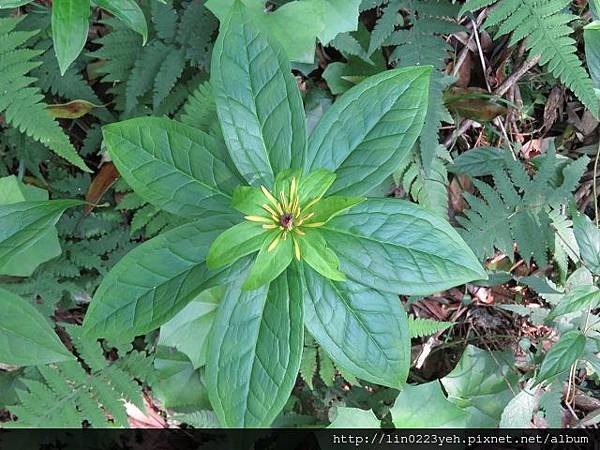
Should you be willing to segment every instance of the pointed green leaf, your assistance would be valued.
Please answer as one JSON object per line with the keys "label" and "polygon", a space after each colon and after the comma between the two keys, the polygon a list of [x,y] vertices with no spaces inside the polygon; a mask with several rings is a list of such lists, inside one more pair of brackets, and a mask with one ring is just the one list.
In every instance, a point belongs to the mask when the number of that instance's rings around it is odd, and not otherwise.
{"label": "pointed green leaf", "polygon": [[321,222],[325,223],[337,215],[363,202],[366,199],[362,197],[353,197],[333,196],[321,200],[308,210],[306,212],[314,213],[315,214],[310,220],[310,222],[315,223]]}
{"label": "pointed green leaf", "polygon": [[600,231],[596,225],[586,216],[582,214],[577,214],[573,219],[573,229],[578,245],[580,249],[581,257],[589,269],[596,274],[600,274]]}
{"label": "pointed green leaf", "polygon": [[13,293],[0,288],[0,363],[24,366],[32,366],[74,360],[73,355],[66,349],[43,316],[28,302]]}
{"label": "pointed green leaf", "polygon": [[326,169],[318,169],[301,178],[298,187],[298,194],[305,204],[315,199],[323,197],[334,182],[336,178],[336,174]]}
{"label": "pointed green leaf", "polygon": [[84,204],[84,202],[76,200],[54,200],[50,201],[22,202],[0,206],[0,267],[6,264],[14,258],[28,251],[31,247],[36,245],[47,236],[48,230],[56,224],[66,209]]}
{"label": "pointed green leaf", "polygon": [[216,141],[211,137],[199,130],[166,118],[147,118],[134,119],[109,125],[103,128],[104,138],[111,157],[119,172],[140,197],[157,207],[174,214],[186,217],[204,215],[206,211],[230,213],[231,194],[241,181],[228,167]]}
{"label": "pointed green leaf", "polygon": [[406,295],[426,295],[476,280],[487,279],[487,275],[471,250],[450,224],[425,209],[411,203],[395,199],[369,199],[344,214],[336,217],[321,228],[327,243],[340,258],[340,270],[353,280],[379,290]]}
{"label": "pointed green leaf", "polygon": [[247,186],[239,186],[234,190],[231,203],[231,207],[241,212],[246,215],[253,215],[264,216],[268,213],[262,207],[263,205],[268,203],[266,197],[260,189]]}
{"label": "pointed green leaf", "polygon": [[293,245],[292,240],[289,236],[286,240],[280,240],[276,247],[269,251],[269,248],[274,239],[278,239],[280,232],[276,231],[267,234],[267,237],[260,250],[250,273],[243,286],[243,290],[249,290],[256,289],[273,280],[279,276],[289,265],[293,257]]}
{"label": "pointed green leaf", "polygon": [[515,369],[514,358],[510,352],[492,352],[468,345],[455,368],[447,375],[440,380],[445,390],[448,394],[448,400],[470,413],[465,426],[474,428],[487,427],[496,427],[505,407],[514,396],[514,392],[518,391],[519,373]]}
{"label": "pointed green leaf", "polygon": [[176,315],[161,327],[158,345],[174,347],[187,356],[192,363],[194,369],[204,366],[206,362],[208,337],[212,328],[217,309],[224,292],[224,286],[219,286],[202,292],[188,304]]}
{"label": "pointed green leaf", "polygon": [[567,293],[547,316],[547,320],[553,319],[562,315],[577,311],[585,311],[589,308],[595,309],[600,303],[600,289],[592,285],[587,286],[579,286]]}
{"label": "pointed green leaf", "polygon": [[328,246],[323,236],[316,228],[312,230],[308,230],[305,236],[296,238],[299,245],[302,259],[316,271],[325,277],[337,281],[342,281],[346,280],[345,275],[339,271],[339,260],[337,256]]}
{"label": "pointed green leaf", "polygon": [[227,266],[242,257],[250,254],[259,251],[269,234],[263,229],[261,224],[253,222],[245,221],[234,226],[218,236],[211,246],[207,258],[207,264],[209,268],[214,269]]}
{"label": "pointed green leaf", "polygon": [[90,0],[54,0],[52,6],[52,35],[55,51],[60,69],[61,74],[64,75],[69,66],[74,62],[82,50],[86,42],[88,33],[90,12]]}
{"label": "pointed green leaf", "polygon": [[358,408],[342,407],[337,407],[335,413],[335,417],[327,428],[381,428],[381,422],[375,415],[372,410],[366,411]]}
{"label": "pointed green leaf", "polygon": [[[313,64],[315,57],[315,46],[317,38],[323,45],[327,45],[337,34],[345,32],[357,30],[360,0],[307,0],[283,2],[278,2],[279,7],[274,11],[267,9],[264,1],[250,0],[242,0],[248,9],[248,13],[258,22],[261,28],[269,30],[285,48],[287,56],[290,60],[307,64]],[[233,4],[239,0],[208,0],[206,6],[221,20],[225,19]]]}
{"label": "pointed green leaf", "polygon": [[349,280],[344,282],[335,282],[321,276],[306,264],[302,264],[300,270],[303,286],[305,310],[305,326],[318,343],[336,363],[358,377],[371,382],[392,387],[400,387],[406,380],[411,363],[410,348],[410,340],[406,315],[399,298],[395,295],[383,293]]}
{"label": "pointed green leaf", "polygon": [[418,385],[406,385],[398,396],[390,411],[395,428],[464,428],[469,414],[445,398],[439,382],[435,381]]}
{"label": "pointed green leaf", "polygon": [[180,226],[138,246],[119,261],[104,279],[96,292],[87,312],[84,323],[86,333],[92,336],[110,338],[135,336],[150,332],[169,320],[202,291],[213,286],[220,277],[228,273],[211,271],[206,267],[205,260],[209,245],[216,236],[233,224],[227,219],[216,217]]}
{"label": "pointed green leaf", "polygon": [[220,32],[213,51],[211,78],[218,112],[224,136],[232,158],[240,172],[250,185],[272,187],[275,174],[291,167],[292,155],[301,157],[305,150],[305,117],[303,103],[286,55],[282,47],[250,18],[244,6],[236,2],[229,17],[222,22]]}
{"label": "pointed green leaf", "polygon": [[330,190],[330,194],[362,196],[381,183],[396,170],[404,158],[412,148],[422,128],[427,108],[429,83],[431,71],[431,67],[420,67],[389,70],[368,78],[341,96],[325,114],[310,136],[307,153],[303,165],[306,172],[321,168],[336,172],[337,178]]}
{"label": "pointed green leaf", "polygon": [[557,342],[550,349],[543,360],[538,374],[535,382],[540,383],[566,371],[583,355],[585,349],[586,337],[577,330],[573,330],[563,334]]}
{"label": "pointed green leaf", "polygon": [[148,26],[143,12],[135,0],[92,0],[96,5],[104,9],[112,14],[134,31],[140,34],[143,38],[143,42],[144,46],[148,37]]}
{"label": "pointed green leaf", "polygon": [[213,408],[223,427],[265,427],[270,425],[287,402],[299,369],[303,345],[303,312],[300,285],[296,277],[288,271],[271,283],[255,290],[245,292],[241,288],[241,279],[229,286],[219,307],[210,338],[205,380]]}
{"label": "pointed green leaf", "polygon": [[[36,241],[35,245],[31,246],[26,246],[7,260],[0,264],[0,275],[4,275],[24,277],[31,276],[35,270],[39,265],[60,255],[62,251],[58,238],[58,233],[56,227],[52,226],[48,226],[45,231],[44,236],[40,236]],[[0,178],[0,205],[12,204],[25,201],[48,201],[48,192],[34,186],[25,184],[18,180],[16,176],[11,176]]]}

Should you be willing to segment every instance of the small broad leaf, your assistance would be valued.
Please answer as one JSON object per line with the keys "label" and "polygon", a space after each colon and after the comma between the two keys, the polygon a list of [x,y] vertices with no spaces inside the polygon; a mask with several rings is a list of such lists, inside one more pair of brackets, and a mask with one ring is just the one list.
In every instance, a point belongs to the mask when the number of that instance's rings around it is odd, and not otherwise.
{"label": "small broad leaf", "polygon": [[336,173],[337,177],[329,192],[330,194],[362,196],[381,183],[398,168],[400,164],[412,148],[422,128],[427,108],[431,67],[410,68],[387,70],[367,79],[344,94],[327,111],[310,136],[307,153],[302,165],[307,173],[316,169],[327,169]]}
{"label": "small broad leaf", "polygon": [[245,221],[227,230],[218,237],[211,246],[207,258],[208,268],[215,269],[229,265],[238,259],[249,254],[259,251],[268,236],[260,223]]}
{"label": "small broad leaf", "polygon": [[213,408],[223,427],[265,427],[270,425],[286,403],[296,380],[303,348],[303,315],[300,285],[296,277],[289,270],[271,283],[250,291],[241,291],[241,277],[228,287],[218,309],[209,343],[205,380]]}
{"label": "small broad leaf", "polygon": [[265,233],[266,237],[264,241],[248,277],[243,286],[243,290],[249,290],[256,289],[273,280],[279,276],[289,265],[292,260],[294,251],[292,239],[290,238],[284,240],[279,238],[279,232]]}
{"label": "small broad leaf", "polygon": [[188,358],[182,352],[173,352],[170,348],[158,346],[155,354],[153,374],[155,378],[152,385],[152,392],[161,402],[162,407],[177,409],[190,409],[194,410],[211,408],[207,391],[202,381],[200,372],[196,370]]}
{"label": "small broad leaf", "polygon": [[136,336],[152,331],[168,321],[173,317],[202,291],[215,285],[221,276],[226,276],[227,272],[213,272],[206,267],[205,260],[209,245],[218,234],[233,224],[226,218],[214,217],[178,227],[138,246],[119,261],[103,280],[96,292],[84,320],[85,332],[92,336],[112,338]]}
{"label": "small broad leaf", "polygon": [[314,214],[310,221],[319,223],[321,222],[325,223],[337,215],[363,202],[366,199],[362,197],[353,197],[333,196],[321,200],[307,211]]}
{"label": "small broad leaf", "polygon": [[327,243],[340,258],[340,270],[349,278],[378,290],[407,295],[427,295],[475,280],[486,279],[487,275],[471,250],[454,229],[448,223],[422,208],[404,201],[393,199],[368,199],[344,214],[334,218],[321,228]]}
{"label": "small broad leaf", "polygon": [[550,313],[547,317],[548,321],[562,315],[577,311],[584,311],[590,308],[592,309],[597,307],[600,303],[600,289],[592,285],[587,286],[580,286],[572,290],[565,295]]}
{"label": "small broad leaf", "polygon": [[577,330],[573,330],[563,334],[547,353],[542,363],[538,374],[535,382],[540,383],[566,371],[583,355],[585,349],[586,337]]}
{"label": "small broad leaf", "polygon": [[[60,255],[62,251],[58,237],[58,232],[54,226],[47,226],[43,234],[35,239],[35,245],[25,245],[17,252],[0,264],[0,275],[27,277],[32,275],[35,270],[39,265]],[[20,181],[14,176],[0,178],[0,205],[4,205],[17,203],[25,201],[48,201],[48,192],[37,187],[25,184]]]}
{"label": "small broad leaf", "polygon": [[0,268],[14,258],[28,251],[33,245],[48,237],[48,232],[58,221],[66,209],[84,204],[85,203],[77,200],[53,200],[45,201],[24,202],[0,205]]}
{"label": "small broad leaf", "polygon": [[263,215],[265,211],[262,206],[267,203],[265,195],[263,193],[260,189],[247,186],[239,186],[234,190],[231,203],[231,207],[247,215]]}
{"label": "small broad leaf", "polygon": [[491,175],[497,172],[499,168],[504,165],[505,157],[504,150],[493,147],[477,147],[463,153],[456,158],[453,163],[448,169],[450,172],[468,175],[472,177]]}
{"label": "small broad leaf", "polygon": [[0,363],[23,366],[32,366],[74,360],[73,355],[66,349],[43,316],[30,304],[19,296],[0,288],[0,347]]}
{"label": "small broad leaf", "polygon": [[323,169],[318,169],[301,178],[298,187],[298,195],[303,201],[307,203],[315,199],[319,199],[324,195],[334,182],[337,176],[331,171]]}
{"label": "small broad leaf", "polygon": [[290,167],[293,157],[300,157],[304,154],[306,138],[304,106],[285,52],[275,40],[263,29],[257,26],[241,3],[235,2],[228,18],[222,22],[220,32],[213,51],[211,77],[218,112],[224,137],[231,156],[242,176],[253,186],[263,185],[269,188],[273,185],[275,174]]}
{"label": "small broad leaf", "polygon": [[447,375],[440,380],[448,396],[448,400],[461,408],[470,415],[467,419],[466,426],[476,428],[497,426],[504,409],[514,396],[514,391],[518,390],[519,375],[514,369],[514,357],[508,352],[492,352],[480,349],[472,345],[468,345],[455,368]]}
{"label": "small broad leaf", "polygon": [[132,119],[103,127],[104,138],[113,162],[121,174],[138,195],[155,206],[171,213],[185,217],[202,216],[207,212],[235,213],[230,209],[231,194],[240,181],[228,166],[216,140],[199,130],[166,118],[147,118]]}
{"label": "small broad leaf", "polygon": [[344,407],[337,407],[335,410],[334,418],[328,428],[381,428],[381,422],[375,415],[372,410],[368,410],[368,411],[356,408]]}
{"label": "small broad leaf", "polygon": [[573,219],[573,230],[580,249],[581,257],[589,269],[596,274],[600,274],[600,231],[596,225],[586,216],[582,214],[577,214]]}
{"label": "small broad leaf", "polygon": [[296,238],[299,245],[301,257],[304,261],[316,271],[325,277],[337,281],[344,281],[346,278],[344,274],[339,271],[339,260],[337,256],[328,246],[322,234],[316,229],[307,232],[306,236]]}
{"label": "small broad leaf", "polygon": [[443,393],[439,382],[435,380],[428,383],[417,385],[406,385],[402,389],[390,411],[393,424],[397,428],[464,428],[469,414],[446,399]]}
{"label": "small broad leaf", "polygon": [[528,386],[517,394],[506,406],[502,414],[499,426],[502,428],[518,428],[523,429],[530,428],[533,417],[539,403],[539,397],[536,393],[536,389],[532,389],[531,386]]}
{"label": "small broad leaf", "polygon": [[175,348],[187,356],[192,363],[194,369],[201,367],[206,363],[208,337],[212,327],[218,306],[223,296],[224,286],[218,286],[201,293],[170,320],[161,327],[158,345],[170,346]]}
{"label": "small broad leaf", "polygon": [[74,62],[82,50],[86,42],[88,34],[90,10],[90,0],[54,0],[52,6],[52,35],[54,47],[60,69],[61,75],[64,75],[69,66]]}
{"label": "small broad leaf", "polygon": [[112,14],[134,31],[140,34],[143,38],[143,42],[144,46],[148,37],[148,26],[143,12],[135,0],[92,0],[96,5],[104,9]]}
{"label": "small broad leaf", "polygon": [[[286,57],[293,61],[309,64],[313,64],[315,57],[315,46],[317,37],[323,45],[328,44],[337,34],[357,29],[360,0],[307,0],[286,2],[274,11],[266,11],[265,1],[247,0],[242,0],[252,18],[258,23],[262,29],[270,30],[271,34],[277,37],[285,49]],[[227,18],[228,13],[237,1],[233,0],[208,0],[206,6],[222,21]],[[295,25],[290,28],[290,22]]]}
{"label": "small broad leaf", "polygon": [[336,282],[323,277],[305,264],[299,264],[304,293],[305,316],[305,326],[319,344],[338,365],[346,369],[355,376],[374,383],[399,388],[406,380],[411,363],[410,350],[410,342],[406,314],[398,297],[394,295],[382,293],[349,280],[344,282]]}

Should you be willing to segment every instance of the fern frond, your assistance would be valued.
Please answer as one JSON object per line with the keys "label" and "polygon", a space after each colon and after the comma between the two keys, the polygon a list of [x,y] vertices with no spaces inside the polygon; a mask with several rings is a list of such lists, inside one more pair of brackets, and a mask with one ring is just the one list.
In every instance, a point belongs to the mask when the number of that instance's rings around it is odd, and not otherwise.
{"label": "fern frond", "polygon": [[164,57],[169,48],[160,41],[154,41],[146,46],[135,61],[132,71],[127,81],[126,90],[126,104],[125,111],[132,112],[139,102],[139,98],[147,93],[153,87],[156,74],[160,69],[163,63]]}
{"label": "fern frond", "polygon": [[413,12],[410,17],[411,28],[394,31],[383,44],[387,46],[398,46],[390,56],[390,62],[396,62],[402,67],[418,65],[431,65],[440,70],[445,68],[445,62],[452,48],[441,36],[445,34],[450,34],[463,31],[463,27],[457,24],[454,18],[458,10],[458,6],[435,0],[400,0],[400,6]]}
{"label": "fern frond", "polygon": [[185,5],[180,15],[180,19],[177,31],[177,41],[185,51],[185,56],[192,66],[201,68],[207,71],[210,63],[213,37],[218,27],[218,22],[216,18],[205,6],[203,0],[193,0]]}
{"label": "fern frond", "polygon": [[159,38],[164,41],[169,42],[175,38],[177,30],[178,14],[172,5],[166,4],[159,2],[151,2],[151,11],[152,21],[155,30]]}
{"label": "fern frond", "polygon": [[[523,39],[531,57],[540,56],[540,66],[547,66],[548,71],[572,91],[575,95],[592,113],[595,117],[599,117],[600,111],[600,103],[595,93],[592,81],[577,54],[576,42],[571,36],[574,30],[568,25],[578,17],[563,11],[571,5],[571,0],[499,0],[484,23],[485,28],[498,26],[496,37],[512,34],[508,45],[514,45]],[[487,6],[493,2],[477,0],[471,0],[463,6],[463,11],[473,11],[483,6]]]}
{"label": "fern frond", "polygon": [[369,46],[368,54],[371,55],[375,50],[379,49],[395,30],[396,26],[400,24],[401,17],[399,13],[400,2],[397,0],[391,0],[383,10],[381,16],[377,21],[372,31]]}
{"label": "fern frond", "polygon": [[72,100],[81,99],[96,104],[102,103],[88,83],[83,78],[75,66],[70,66],[63,76],[61,76],[56,57],[51,48],[51,42],[48,38],[36,46],[45,52],[40,57],[42,65],[32,71],[32,75],[39,80],[38,84],[43,91],[63,98],[67,100]]}
{"label": "fern frond", "polygon": [[528,263],[532,259],[542,266],[548,263],[547,252],[554,253],[556,238],[551,226],[553,209],[568,202],[571,192],[582,175],[589,160],[586,156],[568,163],[559,170],[562,179],[556,179],[558,163],[563,161],[557,159],[553,145],[541,159],[541,163],[533,176],[528,176],[521,163],[511,158],[508,153],[505,162],[505,168],[497,171],[493,176],[495,188],[478,180],[473,180],[474,185],[479,191],[481,198],[468,194],[463,195],[471,208],[464,211],[465,216],[456,218],[463,228],[462,235],[474,251],[481,257],[492,256],[496,248],[514,259],[513,245],[516,241],[521,257]]}
{"label": "fern frond", "polygon": [[89,53],[89,56],[98,60],[96,64],[96,73],[100,76],[102,81],[108,83],[112,83],[125,82],[128,78],[138,53],[142,47],[142,39],[140,35],[125,27],[121,22],[114,19],[108,19],[102,23],[112,30],[104,36],[95,40],[93,44],[100,45],[99,49],[93,52]]}
{"label": "fern frond", "polygon": [[20,46],[38,32],[13,31],[20,20],[12,18],[0,18],[0,94],[0,114],[3,114],[6,122],[28,136],[44,145],[69,162],[83,170],[89,172],[88,168],[56,121],[49,114],[43,101],[43,97],[38,86],[31,86],[37,81],[27,74],[42,63],[36,59],[43,51],[24,48]]}
{"label": "fern frond", "polygon": [[318,359],[317,345],[311,335],[307,335],[305,340],[306,340],[301,360],[299,371],[300,376],[312,391],[314,388],[313,382],[318,368]]}
{"label": "fern frond", "polygon": [[217,114],[216,107],[210,83],[207,81],[198,85],[198,86],[187,99],[183,106],[179,119],[181,122],[204,131],[222,141],[222,134]]}
{"label": "fern frond", "polygon": [[[17,392],[19,403],[9,409],[19,419],[15,422],[9,423],[8,427],[21,427],[32,428],[37,427],[80,428],[85,421],[92,427],[128,426],[128,418],[123,401],[128,401],[143,409],[140,385],[134,380],[136,374],[124,370],[115,363],[110,363],[104,358],[102,350],[98,342],[84,338],[80,327],[68,325],[67,328],[82,363],[74,362],[38,367],[39,379],[35,380],[27,378],[21,380],[26,388]],[[139,359],[137,353],[134,358]]]}
{"label": "fern frond", "polygon": [[411,338],[418,338],[432,335],[442,331],[446,330],[455,324],[451,322],[444,322],[431,319],[416,318],[412,316],[408,316],[408,325],[409,333]]}
{"label": "fern frond", "polygon": [[448,179],[448,173],[444,161],[440,158],[442,147],[437,146],[436,151],[438,152],[432,161],[430,170],[428,175],[424,170],[423,166],[418,154],[411,155],[403,167],[398,170],[395,175],[397,181],[402,187],[405,192],[415,201],[435,214],[444,218],[448,218],[448,193],[447,189]]}
{"label": "fern frond", "polygon": [[184,67],[184,51],[181,49],[172,48],[165,57],[163,54],[164,59],[154,81],[154,87],[153,106],[154,110],[157,110],[159,106],[171,91],[183,73]]}

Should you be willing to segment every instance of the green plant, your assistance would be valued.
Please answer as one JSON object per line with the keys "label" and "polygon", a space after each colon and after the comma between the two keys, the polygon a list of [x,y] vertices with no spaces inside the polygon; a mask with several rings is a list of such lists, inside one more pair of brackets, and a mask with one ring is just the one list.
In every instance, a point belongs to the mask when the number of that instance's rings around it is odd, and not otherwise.
{"label": "green plant", "polygon": [[124,113],[125,118],[137,115],[146,115],[150,111],[158,115],[174,113],[203,77],[202,72],[208,68],[212,43],[212,37],[216,30],[217,22],[214,16],[206,9],[202,0],[194,0],[181,3],[178,7],[159,3],[155,1],[150,4],[149,13],[151,20],[148,32],[148,43],[144,45],[139,36],[115,19],[108,19],[104,22],[112,31],[94,42],[102,47],[89,55],[98,60],[94,69],[94,75],[100,77],[102,81],[114,84],[109,91],[115,98],[116,108]]}
{"label": "green plant", "polygon": [[567,204],[589,162],[589,158],[585,156],[573,161],[558,157],[552,145],[546,154],[537,158],[537,169],[532,177],[528,174],[527,169],[520,161],[514,159],[509,151],[503,152],[503,164],[498,165],[497,152],[485,152],[484,158],[488,161],[496,161],[490,172],[484,169],[492,166],[481,163],[476,166],[466,163],[464,158],[455,170],[462,171],[467,167],[474,173],[493,175],[495,189],[488,184],[476,179],[472,181],[481,194],[482,198],[466,193],[465,198],[470,206],[457,220],[463,227],[462,235],[480,257],[490,257],[497,248],[514,260],[513,246],[516,241],[521,257],[528,263],[532,258],[540,265],[545,265],[548,260],[548,252],[554,253],[556,238],[551,223],[556,223],[555,212],[562,205]]}
{"label": "green plant", "polygon": [[[52,35],[56,57],[60,67],[60,71],[63,75],[82,51],[87,40],[91,7],[95,5],[111,13],[133,30],[142,35],[145,43],[148,33],[146,19],[141,9],[135,0],[54,0],[52,6]],[[32,2],[34,0],[1,0],[0,8],[13,8],[23,6]]]}
{"label": "green plant", "polygon": [[21,389],[17,388],[18,405],[10,406],[11,413],[17,416],[18,420],[11,425],[17,428],[50,427],[65,427],[80,428],[85,421],[90,426],[97,428],[114,426],[125,427],[129,424],[124,402],[129,402],[141,409],[144,408],[140,386],[132,377],[143,379],[150,373],[152,360],[139,352],[133,352],[112,363],[108,362],[99,343],[82,337],[81,327],[66,326],[81,361],[70,361],[48,366],[38,365],[34,371],[30,371],[20,377]]}
{"label": "green plant", "polygon": [[572,2],[567,0],[468,0],[461,10],[461,14],[477,10],[495,3],[495,7],[489,14],[484,24],[485,28],[498,27],[496,38],[513,33],[508,44],[512,46],[524,39],[531,57],[540,56],[540,65],[547,65],[550,72],[567,86],[592,113],[595,117],[599,117],[599,103],[591,80],[576,53],[577,49],[575,40],[569,36],[574,32],[568,24],[578,17],[564,11]]}
{"label": "green plant", "polygon": [[85,171],[90,171],[58,124],[49,114],[38,86],[31,86],[37,79],[26,75],[42,63],[33,59],[44,52],[22,47],[22,45],[35,35],[37,31],[14,31],[22,18],[0,18],[0,90],[3,94],[0,100],[0,113],[3,113],[6,122],[37,141],[43,144],[60,156]]}
{"label": "green plant", "polygon": [[[209,334],[204,379],[214,411],[223,426],[264,426],[271,423],[285,404],[296,378],[302,354],[304,326],[338,367],[361,379],[397,388],[405,382],[410,364],[410,340],[406,315],[397,294],[424,295],[487,276],[473,254],[449,224],[413,204],[393,199],[364,199],[365,194],[390,175],[410,151],[420,131],[426,112],[430,67],[396,69],[371,77],[346,93],[325,114],[306,142],[304,108],[286,56],[279,44],[257,25],[239,2],[223,24],[213,54],[211,81],[224,141],[194,128],[166,118],[141,118],[104,126],[104,138],[109,154],[123,177],[139,196],[158,208],[185,218],[187,222],[133,249],[107,274],[96,293],[85,317],[84,329],[88,337],[130,337],[152,331],[167,322],[201,292],[214,286],[226,286]],[[8,205],[0,210],[9,217],[19,217],[19,211],[27,212],[28,221],[2,223],[2,248],[11,253],[41,232],[41,226],[55,222],[64,210],[79,202],[55,201],[45,203]]]}

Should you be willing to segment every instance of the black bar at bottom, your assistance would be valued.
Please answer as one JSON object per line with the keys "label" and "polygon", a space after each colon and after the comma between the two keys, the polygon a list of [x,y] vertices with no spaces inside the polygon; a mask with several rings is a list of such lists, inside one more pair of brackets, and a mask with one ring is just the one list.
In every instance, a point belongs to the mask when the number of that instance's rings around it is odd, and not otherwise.
{"label": "black bar at bottom", "polygon": [[386,450],[399,449],[469,449],[493,450],[500,449],[600,449],[600,430],[588,429],[507,429],[503,430],[495,429],[466,430],[460,429],[383,430],[379,429],[244,429],[211,430],[191,429],[126,429],[80,430],[30,429],[0,430],[0,450],[97,450],[181,450],[192,449],[215,450],[335,450],[368,449]]}

